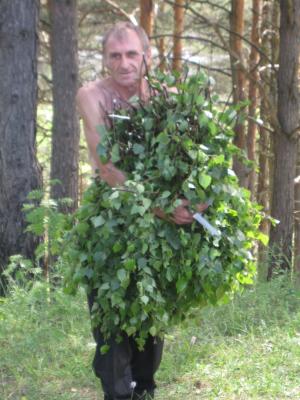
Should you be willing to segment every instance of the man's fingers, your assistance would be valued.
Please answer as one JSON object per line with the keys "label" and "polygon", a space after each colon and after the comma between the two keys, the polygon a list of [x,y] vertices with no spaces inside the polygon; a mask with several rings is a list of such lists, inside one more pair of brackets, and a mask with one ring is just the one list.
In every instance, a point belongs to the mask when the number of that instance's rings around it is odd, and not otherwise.
{"label": "man's fingers", "polygon": [[190,201],[186,199],[180,199],[182,203],[181,205],[184,207],[188,206],[190,203]]}
{"label": "man's fingers", "polygon": [[189,219],[185,219],[172,217],[171,220],[175,223],[179,225],[191,224],[193,222],[193,218]]}
{"label": "man's fingers", "polygon": [[201,213],[202,212],[207,209],[209,205],[205,203],[201,204],[197,204],[196,207],[197,211]]}
{"label": "man's fingers", "polygon": [[[190,205],[190,201],[186,199],[181,199],[181,206],[177,207],[174,212],[173,217],[170,219],[177,224],[181,225],[186,224],[190,224],[194,221],[192,212],[191,214],[186,207]],[[204,203],[202,203],[196,205],[196,210],[201,213],[206,209],[208,208],[208,204]]]}
{"label": "man's fingers", "polygon": [[178,224],[189,224],[193,222],[193,215],[185,208],[181,206],[176,209],[173,215],[173,221]]}

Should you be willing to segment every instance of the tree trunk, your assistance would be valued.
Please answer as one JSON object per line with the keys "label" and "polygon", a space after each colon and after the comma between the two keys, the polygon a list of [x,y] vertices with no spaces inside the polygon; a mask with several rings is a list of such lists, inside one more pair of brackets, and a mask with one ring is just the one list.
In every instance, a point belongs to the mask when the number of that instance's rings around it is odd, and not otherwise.
{"label": "tree trunk", "polygon": [[[254,45],[251,47],[249,67],[250,65],[250,73],[249,90],[248,97],[250,101],[249,112],[249,116],[247,140],[247,144],[248,156],[249,160],[255,161],[256,157],[256,141],[257,125],[255,121],[254,121],[256,113],[257,105],[257,85],[259,77],[258,68],[259,54],[255,46],[259,47],[259,17],[261,10],[261,0],[252,0],[252,19],[251,38],[251,42]],[[255,188],[256,184],[256,176],[255,171],[256,170],[252,169],[249,174],[248,189],[250,190],[252,199],[254,200],[256,196],[256,192]]]}
{"label": "tree trunk", "polygon": [[[270,92],[270,68],[268,68],[268,60],[271,56],[271,41],[267,33],[270,31],[272,11],[272,7],[268,0],[264,0],[262,10],[261,33],[261,49],[268,58],[263,58],[261,63],[260,82],[261,80],[260,91],[260,117],[266,126],[259,126],[259,170],[257,186],[257,201],[263,208],[263,210],[268,216],[270,213],[270,134],[267,128],[270,128],[268,113],[268,100]],[[267,261],[267,250],[263,244],[259,242],[258,257],[258,275],[265,280],[267,275],[266,271]],[[264,218],[260,226],[261,232],[269,236],[270,225],[268,219]]]}
{"label": "tree trunk", "polygon": [[53,122],[51,168],[51,180],[57,179],[62,183],[53,185],[51,191],[51,197],[57,199],[67,197],[73,199],[72,206],[64,210],[71,211],[77,207],[78,197],[78,168],[79,146],[79,126],[76,109],[75,98],[78,86],[77,42],[76,0],[49,0],[49,5],[51,21],[51,48],[53,91]]}
{"label": "tree trunk", "polygon": [[173,50],[173,65],[172,67],[174,71],[181,71],[182,67],[182,44],[183,40],[181,38],[184,30],[184,26],[185,0],[175,0],[174,7],[174,27]]}
{"label": "tree trunk", "polygon": [[293,221],[294,197],[294,182],[297,153],[297,137],[299,134],[299,105],[298,75],[300,48],[300,0],[296,0],[288,2],[281,0],[280,5],[281,16],[280,21],[280,47],[278,81],[278,118],[280,130],[275,133],[274,148],[275,155],[274,178],[274,186],[272,206],[272,216],[281,222],[276,226],[271,228],[270,243],[274,256],[268,272],[268,278],[271,278],[275,268],[277,266],[281,269],[288,269],[291,267],[292,255]]}
{"label": "tree trunk", "polygon": [[[270,2],[269,0],[264,0],[262,12],[261,35],[262,40],[261,45],[261,50],[268,58],[263,57],[261,64],[260,81],[260,96],[261,100],[260,111],[260,117],[264,124],[259,130],[260,135],[259,144],[259,170],[257,196],[258,203],[262,205],[264,212],[268,215],[270,214],[273,188],[274,166],[274,133],[278,124],[277,119],[277,77],[272,66],[279,64],[279,4]],[[266,279],[267,275],[266,271],[268,250],[260,243],[259,248],[258,264],[260,276]],[[260,229],[265,234],[269,236],[270,228],[270,222],[266,217],[262,222]],[[270,66],[270,58],[273,62]]]}
{"label": "tree trunk", "polygon": [[[263,211],[266,215],[270,215],[270,167],[269,169],[270,161],[270,147],[269,132],[263,127],[259,127],[259,172],[257,186],[257,202],[263,207]],[[267,250],[265,246],[261,243],[259,243],[258,252],[258,274],[260,278],[265,281],[266,280],[267,262]],[[270,226],[269,220],[266,218],[261,221],[260,230],[263,234],[269,236]],[[265,114],[265,103],[262,101],[260,106],[261,110],[261,114]]]}
{"label": "tree trunk", "polygon": [[[230,55],[232,75],[233,93],[233,100],[236,105],[238,102],[245,100],[245,74],[242,66],[243,52],[242,39],[241,39],[244,33],[244,0],[231,0],[230,27]],[[244,122],[237,122],[235,126],[235,138],[234,143],[242,150],[246,151],[246,136]],[[237,159],[234,159],[234,170],[237,175],[242,186],[247,187],[247,181],[248,171],[244,164]]]}
{"label": "tree trunk", "polygon": [[140,25],[145,31],[149,37],[152,35],[153,31],[154,11],[154,5],[152,0],[140,0]]}
{"label": "tree trunk", "polygon": [[41,176],[37,161],[35,144],[36,132],[37,78],[37,27],[39,4],[36,0],[0,0],[0,36],[1,40],[0,53],[0,134],[0,235],[0,269],[4,269],[9,257],[14,254],[21,254],[27,257],[32,257],[35,249],[35,242],[31,235],[24,232],[25,228],[24,214],[22,208],[29,192],[41,187]]}
{"label": "tree trunk", "polygon": [[295,197],[294,208],[294,227],[295,231],[294,248],[294,268],[297,279],[300,283],[300,143],[298,140],[298,152],[297,156],[296,175]]}
{"label": "tree trunk", "polygon": [[[158,46],[159,60],[160,60],[159,64],[159,68],[161,72],[164,72],[166,68],[165,46],[165,37],[160,37],[162,38],[159,38]],[[164,15],[165,11],[165,3],[166,2],[162,1],[159,6],[159,9],[158,14],[161,15],[159,16]]]}

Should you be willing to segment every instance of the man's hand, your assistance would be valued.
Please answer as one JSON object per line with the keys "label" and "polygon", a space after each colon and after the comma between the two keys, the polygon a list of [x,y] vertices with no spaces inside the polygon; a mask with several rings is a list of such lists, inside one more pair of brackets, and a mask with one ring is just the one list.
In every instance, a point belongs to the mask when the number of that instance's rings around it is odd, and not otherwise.
{"label": "man's hand", "polygon": [[[182,204],[180,206],[176,207],[173,213],[173,215],[170,219],[175,223],[179,225],[191,224],[194,220],[193,215],[187,208],[190,204],[190,202],[186,199],[181,199]],[[166,219],[166,216],[162,209],[157,208],[153,210],[154,214],[160,218],[165,219]],[[196,208],[198,212],[202,213],[208,206],[208,204],[203,203],[205,204],[200,204],[196,205]]]}
{"label": "man's hand", "polygon": [[100,169],[99,174],[101,178],[105,181],[112,187],[122,186],[125,183],[126,179],[126,175],[120,170],[114,166],[112,162],[109,161],[108,163],[100,165]]}
{"label": "man's hand", "polygon": [[186,208],[188,207],[190,203],[189,201],[185,199],[181,199],[181,205],[175,208],[175,209],[173,213],[173,217],[170,219],[174,222],[179,225],[190,224],[194,221],[193,216],[193,214]]}

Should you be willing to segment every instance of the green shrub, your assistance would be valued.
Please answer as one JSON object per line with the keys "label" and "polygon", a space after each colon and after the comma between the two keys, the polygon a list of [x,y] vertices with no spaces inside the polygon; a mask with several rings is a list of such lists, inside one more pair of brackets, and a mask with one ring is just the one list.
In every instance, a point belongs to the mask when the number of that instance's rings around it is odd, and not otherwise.
{"label": "green shrub", "polygon": [[[67,291],[74,292],[78,285],[83,285],[89,292],[96,291],[96,299],[92,312],[93,323],[99,326],[105,337],[125,332],[129,335],[134,335],[141,347],[147,334],[156,335],[162,333],[173,323],[184,319],[190,308],[224,301],[242,285],[251,283],[255,270],[255,265],[251,252],[254,238],[265,240],[258,230],[261,217],[257,206],[251,203],[249,193],[238,185],[237,179],[232,169],[232,157],[240,153],[231,141],[234,135],[232,127],[237,115],[236,108],[227,107],[221,111],[216,97],[207,96],[207,79],[202,73],[187,79],[178,85],[178,93],[167,92],[166,85],[175,83],[170,77],[159,76],[160,82],[150,81],[151,89],[159,95],[151,97],[150,102],[143,103],[133,98],[131,108],[119,112],[119,117],[113,116],[113,125],[111,131],[107,131],[103,126],[99,127],[101,141],[98,150],[101,161],[106,162],[110,159],[122,170],[126,172],[128,179],[123,188],[112,188],[97,179],[86,192],[82,206],[76,214],[76,223],[69,236],[66,255],[68,267],[66,278]],[[155,218],[153,208],[158,207],[164,210],[169,216],[180,203],[179,197],[187,198],[193,211],[197,203],[204,202],[211,204],[206,213],[217,233],[212,234],[196,223],[189,226],[178,226],[171,221]]]}

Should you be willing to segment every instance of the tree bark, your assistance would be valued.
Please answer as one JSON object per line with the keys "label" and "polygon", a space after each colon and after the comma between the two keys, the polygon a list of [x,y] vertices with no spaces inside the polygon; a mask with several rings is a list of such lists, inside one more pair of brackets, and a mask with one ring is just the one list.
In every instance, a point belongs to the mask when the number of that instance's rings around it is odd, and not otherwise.
{"label": "tree bark", "polygon": [[154,12],[154,4],[152,0],[140,0],[140,26],[144,29],[148,36],[149,37],[151,36],[153,32]]}
{"label": "tree bark", "polygon": [[[246,99],[245,90],[245,83],[246,85],[245,74],[242,65],[243,55],[242,51],[243,51],[242,37],[244,33],[244,0],[231,0],[230,27],[230,57],[232,74],[233,94],[233,102],[236,104]],[[235,137],[234,144],[244,151],[246,151],[246,136],[244,123],[238,121],[235,126]],[[233,167],[241,185],[247,188],[248,171],[244,164],[240,162],[237,158],[235,158]]]}
{"label": "tree bark", "polygon": [[276,267],[280,269],[290,269],[292,260],[293,219],[294,199],[294,182],[297,153],[297,143],[299,132],[299,108],[300,104],[299,99],[298,78],[300,47],[300,0],[289,1],[281,0],[280,5],[281,16],[280,21],[280,46],[278,80],[278,118],[280,129],[275,133],[274,148],[275,155],[274,176],[274,186],[272,206],[272,216],[281,222],[276,226],[271,228],[270,243],[273,253],[273,258],[268,273],[268,278],[271,278]]}
{"label": "tree bark", "polygon": [[14,254],[21,254],[29,258],[33,256],[36,243],[30,234],[25,233],[25,222],[22,208],[30,191],[41,187],[41,176],[37,161],[35,144],[36,132],[37,78],[37,27],[39,4],[37,0],[1,0],[0,5],[0,36],[1,40],[0,53],[0,134],[0,235],[0,270],[4,269],[9,257]]}
{"label": "tree bark", "polygon": [[[270,86],[271,78],[271,70],[268,66],[270,57],[272,59],[271,48],[271,41],[269,36],[267,33],[271,31],[272,19],[272,4],[267,0],[263,0],[261,30],[261,49],[266,56],[261,60],[260,85],[260,117],[263,122],[264,120],[264,126],[259,126],[259,170],[257,186],[257,202],[263,207],[263,211],[268,215],[270,214],[270,194],[271,190],[270,173],[270,159],[271,155],[270,142],[270,128],[268,111],[269,111]],[[267,250],[263,244],[259,243],[258,256],[258,275],[265,280],[267,276]],[[268,219],[264,218],[260,226],[261,232],[269,236],[270,224]]]}
{"label": "tree bark", "polygon": [[[254,46],[251,47],[249,64],[250,70],[249,77],[250,75],[248,97],[250,101],[249,110],[249,117],[247,139],[247,148],[249,160],[255,162],[256,158],[256,141],[257,125],[254,120],[255,118],[257,106],[257,85],[259,77],[258,70],[259,54],[255,46],[259,47],[259,41],[260,37],[259,30],[259,18],[261,11],[261,0],[252,0],[252,17],[251,38],[251,42]],[[255,169],[252,169],[249,174],[248,186],[252,199],[254,200],[256,196],[256,176]]]}
{"label": "tree bark", "polygon": [[55,199],[63,198],[67,197],[73,200],[72,206],[64,209],[67,211],[72,211],[77,207],[78,199],[78,168],[79,146],[79,125],[77,116],[75,99],[78,86],[77,40],[76,0],[49,0],[50,17],[51,25],[51,54],[53,90],[53,121],[52,144],[51,167],[51,180],[57,179],[62,183],[52,185],[51,192],[51,197]]}
{"label": "tree bark", "polygon": [[182,67],[182,54],[183,40],[181,39],[184,29],[185,0],[175,0],[174,7],[174,27],[173,50],[173,65],[172,67],[174,71],[181,71]]}
{"label": "tree bark", "polygon": [[[159,64],[159,68],[161,72],[164,72],[166,68],[165,46],[165,37],[161,36],[163,37],[159,38],[158,46],[159,60],[160,60]],[[158,10],[159,15],[164,15],[165,11],[165,3],[166,2],[162,1],[159,6],[159,12]]]}
{"label": "tree bark", "polygon": [[300,283],[300,177],[299,179],[300,173],[300,143],[298,140],[297,166],[296,164],[296,183],[295,190],[294,213],[294,227],[295,231],[294,248],[294,266],[295,274],[299,283]]}

